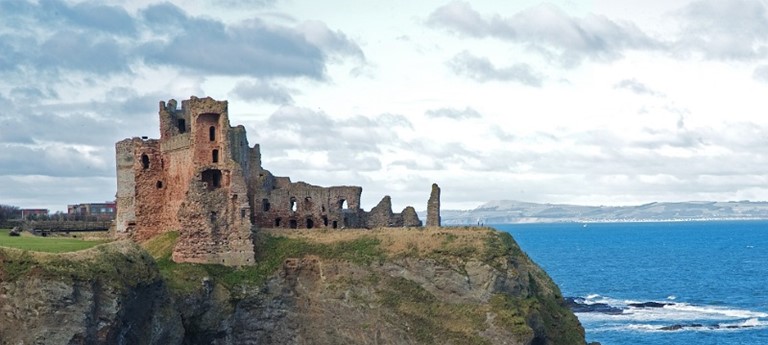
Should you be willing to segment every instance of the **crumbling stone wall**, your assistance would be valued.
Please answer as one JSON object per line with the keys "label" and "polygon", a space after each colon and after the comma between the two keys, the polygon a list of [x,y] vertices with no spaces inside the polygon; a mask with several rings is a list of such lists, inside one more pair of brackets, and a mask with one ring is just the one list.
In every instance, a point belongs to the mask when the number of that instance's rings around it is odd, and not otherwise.
{"label": "crumbling stone wall", "polygon": [[385,196],[367,215],[367,228],[384,227],[419,227],[423,224],[419,219],[414,207],[408,206],[400,213],[393,213],[392,208],[391,200],[390,196]]}
{"label": "crumbling stone wall", "polygon": [[357,186],[320,187],[303,182],[293,182],[287,177],[275,176],[261,166],[260,145],[249,147],[244,126],[230,127],[227,102],[194,97],[181,102],[181,110],[175,100],[159,103],[160,139],[132,138],[116,143],[117,173],[117,219],[115,229],[116,236],[142,241],[167,231],[179,231],[180,236],[173,252],[173,260],[179,262],[217,263],[229,265],[245,265],[253,263],[254,253],[252,238],[256,228],[367,228],[394,226],[422,226],[413,207],[407,207],[400,213],[392,213],[390,196],[386,196],[369,214],[360,207],[362,188]]}
{"label": "crumbling stone wall", "polygon": [[422,221],[420,220],[416,211],[412,206],[406,206],[401,213],[402,218],[404,227],[422,227]]}
{"label": "crumbling stone wall", "polygon": [[433,183],[429,200],[427,206],[427,227],[441,227],[440,208],[440,190],[439,186],[435,183]]}

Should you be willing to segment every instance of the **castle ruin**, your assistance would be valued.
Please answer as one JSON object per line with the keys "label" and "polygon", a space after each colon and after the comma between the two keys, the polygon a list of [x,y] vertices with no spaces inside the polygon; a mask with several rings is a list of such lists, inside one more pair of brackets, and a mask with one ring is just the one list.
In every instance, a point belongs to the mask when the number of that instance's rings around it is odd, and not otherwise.
{"label": "castle ruin", "polygon": [[116,236],[142,241],[164,232],[178,231],[180,235],[171,259],[178,262],[215,263],[230,265],[250,265],[254,260],[253,230],[259,228],[328,229],[347,228],[414,227],[423,225],[412,206],[407,207],[400,213],[392,213],[390,196],[386,196],[369,213],[360,208],[362,188],[357,186],[320,187],[302,182],[292,182],[289,177],[275,176],[261,166],[260,145],[249,146],[244,126],[230,127],[227,101],[193,97],[183,101],[179,110],[176,100],[159,103],[160,139],[132,138],[116,142],[117,174],[117,212],[115,230]]}

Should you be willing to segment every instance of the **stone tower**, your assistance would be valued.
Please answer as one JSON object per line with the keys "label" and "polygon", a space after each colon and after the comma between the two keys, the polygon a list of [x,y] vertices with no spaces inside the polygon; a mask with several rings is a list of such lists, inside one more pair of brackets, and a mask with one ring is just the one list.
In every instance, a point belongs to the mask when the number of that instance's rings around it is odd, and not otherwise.
{"label": "stone tower", "polygon": [[440,208],[440,190],[439,186],[433,182],[430,196],[427,207],[427,220],[426,227],[441,227]]}
{"label": "stone tower", "polygon": [[248,167],[249,151],[257,150],[248,148],[244,126],[230,127],[227,101],[193,97],[184,101],[180,110],[175,100],[159,103],[160,139],[132,138],[116,143],[117,163],[117,205],[116,236],[142,241],[167,231],[179,231],[179,239],[173,251],[173,261],[180,262],[213,263],[228,265],[248,265],[253,263],[254,251],[252,240],[251,210],[244,172]]}

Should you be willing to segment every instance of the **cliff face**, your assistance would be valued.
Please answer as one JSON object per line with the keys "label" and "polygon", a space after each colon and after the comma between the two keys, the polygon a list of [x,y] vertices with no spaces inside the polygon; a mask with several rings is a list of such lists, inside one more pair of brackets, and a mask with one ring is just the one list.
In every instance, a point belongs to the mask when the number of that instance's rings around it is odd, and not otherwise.
{"label": "cliff face", "polygon": [[151,256],[132,242],[121,241],[74,253],[56,254],[23,252],[19,250],[0,248],[0,344],[168,344],[179,343],[183,336],[181,318],[168,301],[170,296]]}
{"label": "cliff face", "polygon": [[558,288],[517,246],[509,235],[486,229],[455,229],[395,230],[327,232],[265,232],[259,235],[257,265],[240,269],[213,265],[175,264],[167,259],[175,239],[167,236],[144,245],[155,258],[131,243],[117,242],[74,254],[34,256],[11,250],[0,250],[0,344],[338,344],[584,344],[584,331],[573,314],[565,307]]}

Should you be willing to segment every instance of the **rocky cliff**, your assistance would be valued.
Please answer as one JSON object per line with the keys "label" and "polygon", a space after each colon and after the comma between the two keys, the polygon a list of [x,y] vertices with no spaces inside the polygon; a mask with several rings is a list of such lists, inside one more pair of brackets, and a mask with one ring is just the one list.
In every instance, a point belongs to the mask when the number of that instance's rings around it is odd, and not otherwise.
{"label": "rocky cliff", "polygon": [[170,255],[177,236],[169,232],[139,246],[129,242],[115,242],[79,252],[66,254],[42,254],[0,248],[0,344],[585,344],[583,328],[565,305],[556,284],[523,253],[508,234],[482,228],[310,232],[260,232],[257,237],[257,265],[241,268],[171,262]]}

